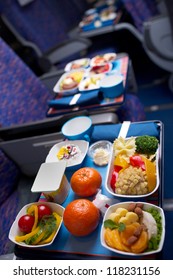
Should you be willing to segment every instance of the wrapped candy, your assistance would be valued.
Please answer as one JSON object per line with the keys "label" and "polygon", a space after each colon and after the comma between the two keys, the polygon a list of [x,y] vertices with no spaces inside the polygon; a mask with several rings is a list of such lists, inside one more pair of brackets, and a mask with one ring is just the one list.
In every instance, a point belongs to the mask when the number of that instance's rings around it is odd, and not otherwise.
{"label": "wrapped candy", "polygon": [[119,200],[118,199],[110,198],[105,195],[101,194],[101,191],[99,191],[96,196],[94,200],[93,199],[93,204],[99,209],[102,215],[104,215],[107,209],[108,207],[109,209],[109,206],[113,205],[111,204],[119,203]]}

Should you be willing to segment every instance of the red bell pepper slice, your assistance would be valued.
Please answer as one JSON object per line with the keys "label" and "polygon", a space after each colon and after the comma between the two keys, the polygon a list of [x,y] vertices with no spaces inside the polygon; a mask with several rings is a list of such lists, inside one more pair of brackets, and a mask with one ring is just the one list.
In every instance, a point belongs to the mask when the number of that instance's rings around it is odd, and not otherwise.
{"label": "red bell pepper slice", "polygon": [[114,192],[115,192],[115,186],[118,176],[119,171],[123,168],[120,166],[116,166],[118,165],[114,166],[114,168],[111,179],[110,184],[111,187]]}

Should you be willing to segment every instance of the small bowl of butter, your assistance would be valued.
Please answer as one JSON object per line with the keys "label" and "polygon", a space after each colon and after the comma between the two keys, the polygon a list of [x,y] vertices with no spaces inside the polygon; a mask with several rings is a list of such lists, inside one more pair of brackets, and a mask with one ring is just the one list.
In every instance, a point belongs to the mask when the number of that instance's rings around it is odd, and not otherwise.
{"label": "small bowl of butter", "polygon": [[112,143],[106,140],[102,140],[94,143],[89,147],[88,154],[89,157],[92,158],[93,162],[97,165],[99,166],[103,166],[107,165],[109,161],[110,155],[112,148]]}

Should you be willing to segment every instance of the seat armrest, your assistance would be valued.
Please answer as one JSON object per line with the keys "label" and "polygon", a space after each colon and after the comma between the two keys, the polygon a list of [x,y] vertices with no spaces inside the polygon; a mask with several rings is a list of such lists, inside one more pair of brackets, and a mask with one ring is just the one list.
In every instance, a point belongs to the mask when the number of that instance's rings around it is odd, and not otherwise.
{"label": "seat armrest", "polygon": [[29,137],[47,134],[60,131],[63,124],[69,119],[73,117],[75,117],[79,115],[88,115],[88,111],[83,110],[83,111],[72,113],[66,114],[66,115],[49,118],[45,118],[44,120],[32,122],[20,125],[16,125],[9,127],[1,127],[0,130],[0,141],[12,140],[16,139]]}
{"label": "seat armrest", "polygon": [[136,27],[135,27],[130,23],[126,22],[122,22],[117,24],[114,26],[114,31],[116,31],[127,30],[139,40],[139,42],[143,42],[143,34],[142,34],[138,31]]}
{"label": "seat armrest", "polygon": [[21,125],[17,125],[10,127],[1,127],[0,130],[0,141],[5,141],[18,139],[22,138],[26,138],[30,137],[43,135],[52,133],[56,132],[60,132],[63,125],[66,121],[74,117],[80,116],[83,115],[91,117],[93,125],[118,123],[119,122],[117,114],[110,112],[108,112],[100,114],[89,114],[87,110],[82,110],[84,111],[81,111],[70,113],[60,116],[45,119],[40,121],[32,122]]}

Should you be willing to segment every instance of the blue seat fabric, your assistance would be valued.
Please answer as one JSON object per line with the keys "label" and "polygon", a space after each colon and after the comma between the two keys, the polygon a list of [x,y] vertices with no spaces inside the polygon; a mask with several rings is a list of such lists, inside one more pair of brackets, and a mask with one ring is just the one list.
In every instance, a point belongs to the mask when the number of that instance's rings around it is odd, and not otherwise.
{"label": "blue seat fabric", "polygon": [[[0,112],[0,121],[2,127],[10,127],[17,124],[22,124],[33,121],[41,120],[45,118],[46,114],[47,102],[50,97],[49,91],[24,63],[21,60],[7,45],[0,37]],[[19,210],[19,198],[17,194],[17,186],[20,175],[20,171],[13,161],[11,161],[0,149],[0,227],[0,255],[3,254],[9,253],[11,246],[10,242],[8,239],[8,233],[11,225]]]}
{"label": "blue seat fabric", "polygon": [[142,33],[143,33],[143,25],[144,21],[146,21],[150,19],[150,18],[159,14],[159,12],[157,8],[156,0],[121,0],[124,5],[125,8],[131,16],[137,29]]}
{"label": "blue seat fabric", "polygon": [[47,101],[50,97],[50,93],[48,90],[26,65],[22,62],[6,44],[0,37],[0,93],[0,108],[1,106],[0,115],[0,121],[2,126],[11,126],[15,124],[22,124],[28,122],[44,119],[46,115],[46,111]]}
{"label": "blue seat fabric", "polygon": [[58,44],[68,39],[68,33],[69,29],[77,25],[80,20],[82,15],[88,6],[87,1],[63,0],[63,2],[59,0],[38,0],[34,1],[23,7],[19,5],[18,1],[10,0],[0,1],[0,13],[4,14],[10,22],[19,33],[23,37],[27,40],[32,42],[36,44],[40,49],[43,53],[49,50],[54,47]]}
{"label": "blue seat fabric", "polygon": [[8,253],[10,253],[12,245],[8,238],[8,233],[12,223],[14,220],[19,210],[19,198],[18,193],[16,189],[16,185],[18,181],[20,173],[20,172],[16,165],[0,150],[0,218],[1,216],[0,223],[0,255]]}

